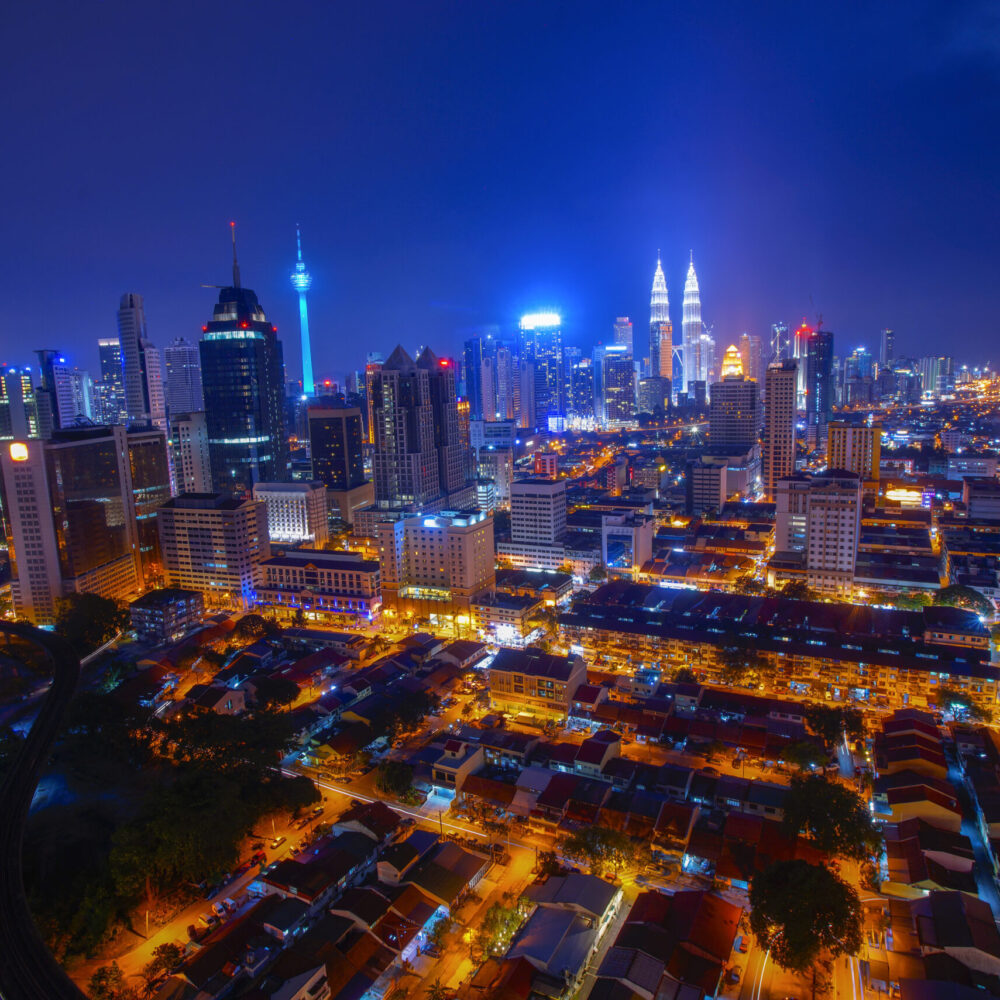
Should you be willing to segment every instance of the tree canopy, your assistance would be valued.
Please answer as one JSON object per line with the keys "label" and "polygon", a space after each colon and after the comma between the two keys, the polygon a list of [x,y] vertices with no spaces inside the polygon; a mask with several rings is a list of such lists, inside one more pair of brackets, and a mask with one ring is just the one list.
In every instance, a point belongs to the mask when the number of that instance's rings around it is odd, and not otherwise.
{"label": "tree canopy", "polygon": [[601,874],[607,867],[616,872],[635,860],[636,849],[632,840],[626,834],[599,826],[588,826],[574,832],[563,841],[561,846],[563,854],[585,860],[596,874]]}
{"label": "tree canopy", "polygon": [[376,787],[385,794],[392,795],[398,798],[408,792],[412,786],[413,776],[413,767],[401,761],[385,760],[378,765],[375,776]]}
{"label": "tree canopy", "polygon": [[806,601],[815,601],[817,596],[814,590],[801,580],[793,580],[786,583],[778,593],[781,598],[792,599]]}
{"label": "tree canopy", "polygon": [[845,731],[850,739],[864,738],[864,727],[862,713],[854,707],[830,706],[814,703],[806,707],[806,722],[811,731],[821,738],[827,749],[832,749],[841,739]]}
{"label": "tree canopy", "polygon": [[82,657],[92,652],[129,626],[130,618],[128,609],[119,602],[90,593],[72,593],[58,602],[55,629],[73,648],[76,653]]}
{"label": "tree canopy", "polygon": [[749,891],[751,928],[763,947],[770,950],[775,961],[784,968],[803,973],[809,971],[825,951],[834,958],[842,954],[854,954],[862,944],[861,907],[856,891],[827,868],[800,860],[777,861],[753,876]]}
{"label": "tree canopy", "polygon": [[980,615],[987,616],[992,614],[993,609],[988,599],[976,590],[970,587],[961,585],[951,585],[938,591],[934,599],[934,604],[938,606],[950,606],[972,611]]}
{"label": "tree canopy", "polygon": [[820,775],[794,777],[785,801],[783,825],[787,833],[794,835],[804,831],[820,850],[828,854],[861,860],[878,851],[881,843],[881,837],[871,818],[868,808],[857,793],[836,782],[831,782]]}
{"label": "tree canopy", "polygon": [[960,689],[944,686],[939,688],[935,697],[935,702],[940,710],[950,710],[957,718],[988,722],[992,719],[992,712],[976,703],[968,693]]}

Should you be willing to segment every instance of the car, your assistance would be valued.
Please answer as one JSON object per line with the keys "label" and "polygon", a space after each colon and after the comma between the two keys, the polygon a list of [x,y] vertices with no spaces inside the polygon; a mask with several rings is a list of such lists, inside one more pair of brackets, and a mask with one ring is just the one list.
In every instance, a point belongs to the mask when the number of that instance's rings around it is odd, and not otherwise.
{"label": "car", "polygon": [[346,776],[341,779],[341,783],[348,785],[352,783],[353,779],[351,776]]}
{"label": "car", "polygon": [[709,776],[714,777],[718,777],[719,773],[717,769],[711,766],[706,766],[701,769],[703,773]]}
{"label": "car", "polygon": [[738,966],[734,966],[727,972],[727,981],[731,984],[735,984],[739,983],[743,972],[742,967]]}
{"label": "car", "polygon": [[272,850],[278,849],[281,845],[285,843],[287,839],[285,836],[277,836],[270,842],[270,846]]}
{"label": "car", "polygon": [[734,757],[731,762],[731,767],[735,769],[741,767],[742,762],[739,757]]}
{"label": "car", "polygon": [[207,928],[212,928],[217,925],[219,921],[217,916],[213,913],[209,912],[200,915],[198,919],[203,926]]}
{"label": "car", "polygon": [[325,807],[321,804],[314,807],[311,814],[313,818],[320,816],[323,812]]}
{"label": "car", "polygon": [[295,844],[291,846],[290,851],[291,856],[294,857],[301,853],[302,849],[301,845]]}
{"label": "car", "polygon": [[747,953],[749,945],[748,942],[747,937],[744,935],[738,939],[737,946],[738,951],[743,954]]}
{"label": "car", "polygon": [[309,821],[309,817],[305,817],[298,820],[292,824],[292,829],[299,831],[305,828]]}
{"label": "car", "polygon": [[364,803],[360,800],[356,798],[352,798],[349,800],[351,806],[354,807],[362,806]]}
{"label": "car", "polygon": [[226,915],[227,911],[225,906],[222,901],[217,901],[212,904],[212,911],[215,915],[217,917],[221,919]]}
{"label": "car", "polygon": [[403,817],[400,821],[400,825],[403,827],[407,827],[415,825],[416,820],[412,817],[406,816],[408,817]]}
{"label": "car", "polygon": [[[251,857],[250,861],[254,864],[266,864],[266,852],[258,848]],[[260,845],[262,849],[263,845]]]}

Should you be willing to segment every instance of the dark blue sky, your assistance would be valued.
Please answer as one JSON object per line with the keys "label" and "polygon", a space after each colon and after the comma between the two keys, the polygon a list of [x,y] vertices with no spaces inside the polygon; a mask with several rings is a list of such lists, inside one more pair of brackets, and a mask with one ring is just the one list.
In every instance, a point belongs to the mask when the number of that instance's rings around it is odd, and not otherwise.
{"label": "dark blue sky", "polygon": [[615,314],[627,313],[644,328],[656,249],[662,248],[676,327],[688,249],[694,249],[706,319],[724,344],[746,330],[765,335],[771,321],[821,313],[841,352],[892,325],[900,353],[950,352],[969,363],[997,357],[1000,250],[1000,22],[995,4],[909,0],[906,4],[513,2],[364,2],[8,4],[0,22],[6,43],[0,78],[5,107],[0,183],[3,201],[2,360],[23,364],[34,347],[57,347],[96,370],[96,337],[113,333],[118,296],[127,290],[143,292],[153,342],[199,335],[215,297],[199,283],[229,280],[228,220],[237,219],[242,273],[280,330],[290,374],[299,375],[297,308],[288,281],[298,220],[315,282],[310,305],[317,376],[359,366],[366,350],[427,343],[442,353],[456,350],[461,326],[493,322],[512,326],[521,312],[544,306],[562,310],[569,339],[586,346],[608,336]]}

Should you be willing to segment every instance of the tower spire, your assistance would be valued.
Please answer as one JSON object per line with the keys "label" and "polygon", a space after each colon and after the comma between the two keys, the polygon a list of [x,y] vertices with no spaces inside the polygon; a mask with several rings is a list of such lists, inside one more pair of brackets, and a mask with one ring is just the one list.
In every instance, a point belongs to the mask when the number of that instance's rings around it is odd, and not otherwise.
{"label": "tower spire", "polygon": [[297,223],[296,227],[297,249],[297,262],[302,263],[301,239],[300,228],[300,224]]}
{"label": "tower spire", "polygon": [[241,288],[240,275],[237,254],[235,230],[235,221],[230,222],[231,229],[233,253],[233,284],[235,288]]}

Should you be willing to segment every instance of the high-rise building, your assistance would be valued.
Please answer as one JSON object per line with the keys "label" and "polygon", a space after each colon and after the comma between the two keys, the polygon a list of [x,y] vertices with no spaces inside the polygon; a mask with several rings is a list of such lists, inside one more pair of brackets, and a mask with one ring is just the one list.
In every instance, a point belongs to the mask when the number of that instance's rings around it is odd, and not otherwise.
{"label": "high-rise building", "polygon": [[[122,426],[78,428],[56,431],[50,441],[11,441],[0,453],[0,468],[12,571],[11,591],[15,614],[43,626],[54,622],[58,600],[67,593],[86,592],[112,598],[126,598],[140,588],[145,561],[137,521],[137,504],[148,524],[152,524],[149,505],[166,494],[166,458],[158,463],[148,448],[147,434],[129,435]],[[164,449],[162,433],[156,435],[160,445]]]}
{"label": "high-rise building", "polygon": [[798,376],[796,404],[798,410],[806,410],[807,361],[808,345],[813,333],[812,329],[804,320],[794,332],[792,340],[792,358],[798,362]]}
{"label": "high-rise building", "polygon": [[879,363],[881,367],[890,367],[895,359],[895,334],[893,330],[884,328],[881,332]]}
{"label": "high-rise building", "polygon": [[765,374],[763,451],[762,455],[763,485],[766,498],[773,502],[778,480],[791,476],[795,471],[795,433],[797,377],[797,363],[792,359],[784,359],[769,366]]}
{"label": "high-rise building", "polygon": [[764,364],[762,344],[760,337],[743,333],[740,338],[739,345],[739,351],[742,363],[744,376],[758,382],[762,382],[763,378]]}
{"label": "high-rise building", "polygon": [[744,378],[739,350],[733,345],[726,350],[726,360],[723,366],[723,378],[711,386],[709,417],[709,442],[713,455],[736,455],[747,451],[756,446],[759,432],[758,382]]}
{"label": "high-rise building", "polygon": [[253,500],[264,502],[267,512],[268,535],[270,542],[321,547],[329,540],[326,487],[321,481],[308,482],[274,483],[255,483],[253,490]]}
{"label": "high-rise building", "polygon": [[834,388],[833,371],[833,335],[830,331],[816,330],[809,336],[806,354],[806,401],[807,431],[811,445],[821,447],[826,438],[826,429],[832,414]]}
{"label": "high-rise building", "polygon": [[514,384],[514,361],[511,349],[504,344],[497,347],[495,364],[496,378],[496,411],[498,420],[505,420],[512,419],[515,415]]}
{"label": "high-rise building", "polygon": [[704,331],[701,314],[700,290],[694,264],[692,252],[684,288],[682,329],[684,370],[683,384],[678,387],[678,391],[688,391],[689,384],[699,380],[706,381],[708,367],[703,357],[703,347],[702,338]]}
{"label": "high-rise building", "polygon": [[[565,416],[562,330],[562,319],[557,313],[535,313],[522,316],[519,327],[519,349],[522,362],[527,362],[531,367],[534,395],[533,419],[526,425],[547,430],[549,418]],[[523,382],[522,381],[522,413],[526,413]]]}
{"label": "high-rise building", "polygon": [[401,613],[450,618],[468,614],[472,599],[495,588],[495,566],[493,516],[475,509],[457,511],[445,510],[433,515],[423,515],[378,524],[379,555],[383,599],[385,606]]}
{"label": "high-rise building", "polygon": [[628,421],[634,418],[636,401],[635,382],[635,366],[631,355],[624,349],[624,345],[607,345],[601,360],[601,409],[604,421],[610,423]]}
{"label": "high-rise building", "polygon": [[366,408],[365,412],[366,418],[365,427],[367,443],[374,443],[374,433],[372,407],[372,400],[373,396],[372,385],[374,376],[380,371],[385,359],[379,352],[367,352],[364,377],[365,381],[365,388],[364,392]]}
{"label": "high-rise building", "polygon": [[634,357],[633,326],[628,316],[616,318],[613,328],[614,332],[614,344],[624,345],[627,348],[629,355]]}
{"label": "high-rise building", "polygon": [[101,377],[94,385],[94,402],[97,421],[107,424],[126,424],[128,420],[125,399],[122,351],[118,338],[100,338],[98,342],[98,348]]}
{"label": "high-rise building", "polygon": [[595,413],[594,406],[594,363],[592,357],[581,357],[573,362],[570,372],[570,387],[568,401],[568,415],[579,418],[593,417]]}
{"label": "high-rise building", "polygon": [[372,378],[372,406],[375,452],[373,463],[375,502],[382,508],[420,509],[433,504],[442,505],[452,499],[470,500],[469,487],[464,478],[467,462],[460,432],[454,366],[450,359],[438,358],[426,348],[415,363],[400,345]]}
{"label": "high-rise building", "polygon": [[261,578],[260,563],[270,556],[265,505],[261,502],[222,494],[183,494],[166,502],[159,510],[160,540],[168,586],[201,591],[208,604],[246,610],[254,605],[256,588]]}
{"label": "high-rise building", "polygon": [[671,394],[671,384],[669,379],[661,377],[650,376],[639,380],[637,386],[637,404],[639,412],[659,416],[666,414],[670,410]]}
{"label": "high-rise building", "polygon": [[654,275],[650,303],[649,354],[648,374],[652,377],[658,377],[676,380],[679,369],[683,369],[683,352],[679,345],[676,349],[673,344],[672,329],[669,313],[669,299],[665,276],[659,254]]}
{"label": "high-rise building", "polygon": [[49,349],[35,351],[39,360],[40,384],[35,391],[37,396],[47,401],[46,411],[51,414],[51,429],[70,428],[81,419],[90,420],[93,415],[92,384],[89,373],[69,366],[65,358],[57,351]]}
{"label": "high-rise building", "polygon": [[863,483],[877,483],[880,477],[880,462],[882,429],[880,425],[854,425],[841,421],[833,421],[828,424],[827,467],[832,470],[845,470],[856,474]]}
{"label": "high-rise building", "polygon": [[525,429],[533,429],[536,425],[535,378],[535,368],[533,362],[520,358],[518,364],[518,370],[515,382],[518,398],[517,413],[518,427]]}
{"label": "high-rise building", "polygon": [[470,403],[472,419],[492,419],[483,413],[482,371],[483,365],[483,339],[477,336],[465,341],[464,346],[465,391]]}
{"label": "high-rise building", "polygon": [[142,294],[126,293],[121,298],[118,313],[118,339],[121,347],[126,410],[128,423],[142,426],[151,424],[165,431],[167,426],[161,360],[159,353],[147,337],[146,321]]}
{"label": "high-rise building", "polygon": [[786,568],[791,564],[790,555],[800,553],[799,574],[804,571],[805,581],[810,588],[823,592],[849,596],[852,592],[861,520],[862,489],[858,475],[833,469],[811,476],[800,474],[779,480],[776,491],[775,559],[771,561]]}
{"label": "high-rise building", "polygon": [[307,304],[307,295],[312,283],[312,277],[307,270],[302,258],[300,227],[296,225],[297,260],[290,277],[293,288],[297,292],[299,301],[301,357],[302,361],[302,394],[311,398],[315,393],[315,382],[313,371]]}
{"label": "high-rise building", "polygon": [[770,356],[770,361],[774,362],[788,359],[793,355],[790,342],[788,324],[783,322],[778,322],[771,325]]}
{"label": "high-rise building", "polygon": [[206,415],[203,410],[189,413],[171,413],[169,420],[170,431],[169,442],[176,493],[207,493],[212,491],[212,476],[209,441]]}
{"label": "high-rise building", "polygon": [[928,356],[920,359],[918,368],[921,379],[922,390],[924,394],[942,395],[953,392],[955,383],[953,358],[948,356]]}
{"label": "high-rise building", "polygon": [[531,477],[515,481],[511,486],[511,539],[497,544],[497,554],[519,568],[556,569],[566,561],[566,552],[563,542],[566,532],[567,512],[566,481]]}
{"label": "high-rise building", "polygon": [[346,523],[353,524],[355,511],[373,502],[374,496],[372,483],[366,480],[364,472],[364,432],[362,410],[358,407],[328,407],[310,406],[308,412],[308,429],[313,477],[326,485],[331,510],[336,507],[339,518]]}
{"label": "high-rise building", "polygon": [[249,493],[255,481],[282,481],[288,478],[289,466],[283,409],[283,362],[281,345],[254,292],[241,285],[233,235],[233,286],[221,288],[212,318],[203,328],[200,352],[214,487],[218,493]]}
{"label": "high-rise building", "polygon": [[171,497],[170,475],[166,436],[164,432],[155,428],[128,430],[127,439],[136,522],[140,581],[148,586],[162,578],[162,563],[157,522],[158,508]]}
{"label": "high-rise building", "polygon": [[200,354],[198,346],[183,338],[176,338],[163,352],[166,374],[166,404],[169,415],[204,411]]}
{"label": "high-rise building", "polygon": [[41,437],[36,393],[32,380],[31,368],[16,369],[0,365],[0,439],[22,440]]}

